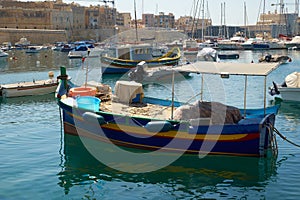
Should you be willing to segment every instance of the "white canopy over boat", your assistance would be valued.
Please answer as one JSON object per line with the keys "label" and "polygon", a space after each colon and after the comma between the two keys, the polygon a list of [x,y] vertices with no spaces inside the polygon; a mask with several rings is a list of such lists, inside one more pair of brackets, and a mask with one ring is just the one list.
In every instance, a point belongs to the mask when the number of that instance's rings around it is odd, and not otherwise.
{"label": "white canopy over boat", "polygon": [[241,63],[209,62],[197,62],[193,63],[181,66],[178,70],[179,71],[184,71],[192,73],[213,74],[217,74],[224,75],[222,74],[234,75],[255,76],[266,76],[276,69],[278,68],[279,64],[277,63]]}
{"label": "white canopy over boat", "polygon": [[[266,114],[266,90],[267,88],[266,83],[266,79],[269,74],[276,69],[277,69],[280,64],[276,63],[240,63],[208,62],[199,62],[201,61],[190,64],[181,66],[180,69],[176,69],[180,72],[184,71],[185,72],[201,74],[214,74],[219,75],[223,78],[229,78],[229,75],[238,75],[245,76],[244,99],[244,109],[246,110],[247,77],[250,76],[264,76],[264,109]],[[203,91],[203,83],[201,87],[201,91]],[[202,75],[202,84],[204,79]]]}

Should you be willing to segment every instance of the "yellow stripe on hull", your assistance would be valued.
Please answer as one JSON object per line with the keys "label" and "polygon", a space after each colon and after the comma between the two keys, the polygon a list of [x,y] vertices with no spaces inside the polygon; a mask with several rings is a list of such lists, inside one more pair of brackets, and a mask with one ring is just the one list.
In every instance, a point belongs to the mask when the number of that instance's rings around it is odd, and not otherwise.
{"label": "yellow stripe on hull", "polygon": [[[221,133],[207,134],[191,134],[187,132],[189,131],[178,131],[172,130],[167,132],[163,132],[155,133],[147,131],[147,129],[143,127],[132,126],[120,124],[108,123],[110,124],[104,124],[100,126],[103,128],[110,129],[115,131],[122,132],[129,132],[135,134],[146,136],[151,136],[155,134],[156,137],[165,137],[182,139],[195,140],[200,140],[221,141],[227,141],[242,140],[242,139],[247,137],[249,135],[247,134],[233,134],[221,135]],[[83,121],[82,117],[77,116],[69,112],[67,113],[71,115],[72,115],[74,119],[78,120]]]}

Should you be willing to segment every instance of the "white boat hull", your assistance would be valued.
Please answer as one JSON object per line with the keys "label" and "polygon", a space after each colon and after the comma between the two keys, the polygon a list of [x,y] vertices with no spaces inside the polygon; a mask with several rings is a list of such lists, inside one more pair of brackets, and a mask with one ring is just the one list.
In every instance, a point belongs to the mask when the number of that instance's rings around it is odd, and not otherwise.
{"label": "white boat hull", "polygon": [[218,43],[218,46],[220,50],[238,50],[243,49],[241,45],[243,43]]}
{"label": "white boat hull", "polygon": [[70,51],[68,55],[69,58],[82,58],[87,56],[87,51]]}
{"label": "white boat hull", "polygon": [[72,58],[76,58],[91,57],[100,57],[101,53],[105,50],[102,49],[94,48],[92,50],[91,49],[89,54],[88,55],[88,51],[71,51],[68,53],[68,57],[71,59]]}
{"label": "white boat hull", "polygon": [[300,101],[300,88],[296,88],[284,87],[279,87],[278,89],[281,95],[281,98],[286,101]]}
{"label": "white boat hull", "polygon": [[0,89],[1,93],[0,93],[3,97],[8,98],[13,97],[30,96],[39,95],[43,95],[47,94],[54,93],[57,86],[57,82],[55,80],[55,82],[51,80],[41,80],[39,81],[31,82],[27,82],[12,84],[1,85]]}

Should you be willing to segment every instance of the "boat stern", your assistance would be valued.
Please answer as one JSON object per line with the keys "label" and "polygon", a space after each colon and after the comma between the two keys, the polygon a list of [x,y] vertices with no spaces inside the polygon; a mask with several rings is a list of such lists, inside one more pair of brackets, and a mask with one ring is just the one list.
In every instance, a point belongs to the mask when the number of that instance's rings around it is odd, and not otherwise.
{"label": "boat stern", "polygon": [[260,133],[259,152],[260,156],[268,156],[269,152],[270,153],[274,156],[277,156],[278,152],[278,148],[277,143],[276,136],[273,130],[274,130],[275,120],[275,114],[267,114],[263,119],[260,124]]}

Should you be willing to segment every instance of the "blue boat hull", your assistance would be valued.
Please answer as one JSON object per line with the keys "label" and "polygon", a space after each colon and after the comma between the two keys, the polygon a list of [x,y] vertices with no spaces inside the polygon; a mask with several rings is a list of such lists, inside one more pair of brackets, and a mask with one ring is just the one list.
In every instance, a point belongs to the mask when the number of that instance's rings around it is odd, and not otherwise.
{"label": "blue boat hull", "polygon": [[[108,143],[112,143],[118,146],[127,147],[137,149],[143,149],[151,151],[158,150],[173,152],[193,154],[214,154],[225,155],[248,156],[267,156],[270,149],[276,154],[277,150],[276,138],[273,132],[273,127],[275,123],[275,116],[279,107],[275,106],[266,110],[262,109],[243,110],[230,112],[232,108],[225,106],[225,114],[238,119],[233,121],[228,121],[225,125],[222,121],[214,122],[213,114],[207,116],[212,118],[201,118],[193,119],[192,116],[187,118],[192,120],[166,120],[166,118],[152,118],[146,115],[140,116],[135,112],[134,116],[127,114],[119,114],[123,112],[106,112],[101,110],[93,111],[75,106],[76,102],[72,97],[67,97],[68,90],[74,86],[67,78],[65,68],[62,67],[60,77],[61,81],[57,88],[56,93],[57,102],[63,114],[64,129],[65,133],[87,137]],[[181,106],[181,102],[172,102],[167,100],[143,97],[143,105],[155,104],[169,108],[172,106],[177,107]],[[151,109],[147,106],[147,115]],[[119,109],[123,109],[124,105],[120,105]],[[239,114],[245,114],[243,119]]]}
{"label": "blue boat hull", "polygon": [[270,48],[269,44],[265,43],[254,43],[253,46],[253,50],[258,50],[269,49]]}
{"label": "blue boat hull", "polygon": [[87,112],[86,110],[76,109],[59,101],[59,105],[63,112],[64,131],[68,134],[83,136],[95,139],[104,142],[111,142],[116,145],[137,149],[142,149],[151,151],[156,150],[161,150],[171,152],[194,154],[212,154],[227,155],[250,156],[266,156],[268,151],[271,147],[271,138],[273,134],[268,124],[274,124],[275,118],[275,114],[270,114],[264,117],[251,118],[242,120],[237,124],[192,126],[186,122],[170,121],[166,121],[172,125],[170,130],[166,130],[154,134],[146,129],[147,124],[153,120],[149,118],[144,118],[115,115],[111,113],[101,112],[97,112],[96,116],[103,118],[103,123],[99,123],[99,120],[87,120],[83,117]]}

